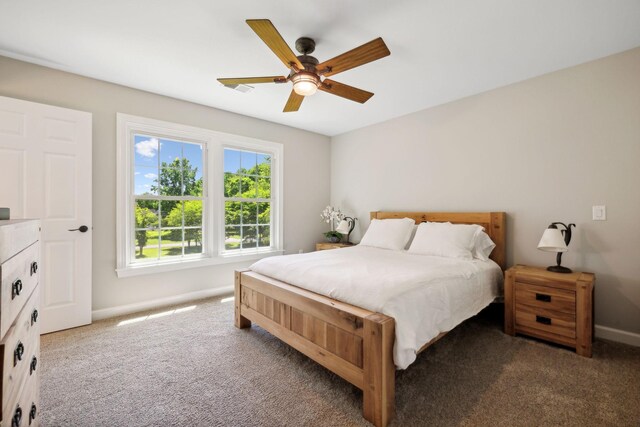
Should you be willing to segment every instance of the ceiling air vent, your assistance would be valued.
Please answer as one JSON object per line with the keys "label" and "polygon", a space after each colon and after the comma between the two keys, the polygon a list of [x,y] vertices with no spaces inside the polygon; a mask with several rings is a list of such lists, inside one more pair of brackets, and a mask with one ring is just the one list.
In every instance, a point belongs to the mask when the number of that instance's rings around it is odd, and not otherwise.
{"label": "ceiling air vent", "polygon": [[226,87],[243,93],[247,93],[254,89],[254,87],[248,85],[242,84],[230,84],[228,85],[223,85]]}

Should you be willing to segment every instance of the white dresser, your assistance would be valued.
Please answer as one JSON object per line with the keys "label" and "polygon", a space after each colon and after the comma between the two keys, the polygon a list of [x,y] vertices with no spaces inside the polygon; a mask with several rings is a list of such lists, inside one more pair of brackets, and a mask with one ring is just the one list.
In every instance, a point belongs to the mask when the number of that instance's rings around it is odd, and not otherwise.
{"label": "white dresser", "polygon": [[2,378],[0,418],[2,427],[39,426],[39,364],[40,338],[38,317],[39,297],[40,222],[35,220],[0,220],[0,371]]}

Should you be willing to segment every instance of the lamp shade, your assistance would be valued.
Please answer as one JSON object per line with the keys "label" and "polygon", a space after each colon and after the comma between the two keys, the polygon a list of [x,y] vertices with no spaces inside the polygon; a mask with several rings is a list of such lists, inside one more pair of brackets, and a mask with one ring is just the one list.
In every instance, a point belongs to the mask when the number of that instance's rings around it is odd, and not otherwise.
{"label": "lamp shade", "polygon": [[348,221],[346,220],[342,220],[336,229],[337,232],[341,234],[349,234],[350,230],[350,225]]}
{"label": "lamp shade", "polygon": [[537,248],[542,251],[555,252],[566,252],[568,249],[561,231],[556,228],[547,228],[544,232],[540,241]]}

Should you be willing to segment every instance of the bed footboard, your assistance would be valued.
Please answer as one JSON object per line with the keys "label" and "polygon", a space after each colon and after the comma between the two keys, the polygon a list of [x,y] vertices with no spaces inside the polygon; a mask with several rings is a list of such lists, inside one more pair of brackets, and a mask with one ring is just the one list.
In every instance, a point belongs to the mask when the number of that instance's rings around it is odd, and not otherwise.
{"label": "bed footboard", "polygon": [[395,336],[393,318],[334,300],[262,275],[247,270],[235,272],[235,326],[242,329],[250,327],[253,322],[331,371],[363,390],[363,416],[377,426],[386,426],[395,414],[395,367],[393,361],[393,347]]}

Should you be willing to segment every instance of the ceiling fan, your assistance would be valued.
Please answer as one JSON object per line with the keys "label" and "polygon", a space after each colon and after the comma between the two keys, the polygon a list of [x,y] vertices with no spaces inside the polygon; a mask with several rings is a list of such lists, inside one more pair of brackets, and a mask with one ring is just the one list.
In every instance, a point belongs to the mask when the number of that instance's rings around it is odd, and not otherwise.
{"label": "ceiling fan", "polygon": [[390,52],[382,38],[378,38],[340,55],[321,63],[314,57],[309,55],[315,50],[315,41],[307,37],[300,37],[295,44],[296,50],[302,54],[297,57],[284,40],[270,20],[266,19],[251,19],[245,21],[254,31],[290,70],[289,76],[246,77],[240,78],[222,78],[216,79],[221,83],[228,86],[233,85],[263,83],[282,83],[293,82],[293,88],[283,111],[288,112],[298,111],[305,96],[313,95],[318,89],[356,102],[363,103],[373,96],[373,93],[331,80],[326,77],[351,69],[390,55]]}

